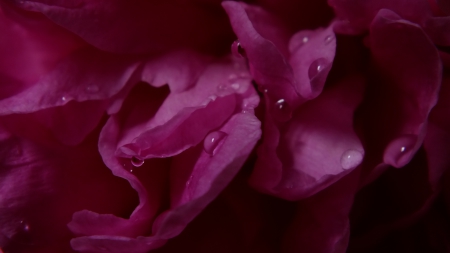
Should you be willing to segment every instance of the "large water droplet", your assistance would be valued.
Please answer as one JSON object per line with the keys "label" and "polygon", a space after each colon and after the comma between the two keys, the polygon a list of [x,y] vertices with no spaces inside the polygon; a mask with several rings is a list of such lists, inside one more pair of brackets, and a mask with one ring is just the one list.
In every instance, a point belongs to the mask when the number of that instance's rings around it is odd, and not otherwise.
{"label": "large water droplet", "polygon": [[228,135],[227,133],[220,131],[213,131],[207,135],[204,141],[204,151],[209,154],[212,155],[214,155],[219,147],[223,142]]}
{"label": "large water droplet", "polygon": [[302,43],[304,44],[308,42],[309,40],[310,39],[306,36],[302,38]]}
{"label": "large water droplet", "polygon": [[144,160],[141,159],[134,156],[131,159],[131,164],[136,167],[139,167],[143,165],[144,164]]}
{"label": "large water droplet", "polygon": [[328,61],[324,58],[320,58],[312,62],[308,70],[308,75],[310,79],[311,79],[315,78],[318,74],[326,68],[328,64]]}
{"label": "large water droplet", "polygon": [[237,57],[241,58],[245,57],[245,51],[242,47],[239,41],[240,40],[235,40],[237,41],[234,41],[231,48],[232,52],[233,55]]}
{"label": "large water droplet", "polygon": [[274,103],[273,111],[272,109],[274,119],[281,122],[284,122],[290,119],[292,111],[290,105],[284,100],[286,99],[279,99],[278,101]]}
{"label": "large water droplet", "polygon": [[346,170],[349,169],[355,168],[356,167],[360,164],[363,159],[363,154],[360,152],[356,150],[351,149],[346,151],[342,154],[340,161],[342,168]]}
{"label": "large water droplet", "polygon": [[416,149],[414,148],[416,144],[418,139],[416,135],[405,135],[401,136],[394,140],[386,147],[383,158],[384,162],[398,168],[405,166],[411,160],[415,153]]}
{"label": "large water droplet", "polygon": [[30,225],[24,221],[22,221],[24,220],[20,221],[21,226],[21,230],[24,232],[29,232],[30,230]]}

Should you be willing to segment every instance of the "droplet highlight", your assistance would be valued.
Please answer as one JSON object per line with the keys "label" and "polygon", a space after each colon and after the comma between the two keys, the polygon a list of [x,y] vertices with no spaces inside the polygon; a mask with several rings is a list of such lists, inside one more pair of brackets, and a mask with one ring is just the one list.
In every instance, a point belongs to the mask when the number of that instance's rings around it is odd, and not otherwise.
{"label": "droplet highlight", "polygon": [[[144,160],[138,158],[134,156],[131,159],[131,164],[135,167],[139,167],[143,165],[144,164]],[[132,169],[130,169],[130,172],[132,172]]]}
{"label": "droplet highlight", "polygon": [[346,170],[351,169],[356,167],[362,162],[363,158],[363,154],[360,152],[356,150],[351,149],[346,151],[342,154],[340,161],[342,168]]}
{"label": "droplet highlight", "polygon": [[209,154],[212,155],[214,155],[222,144],[228,135],[227,133],[220,131],[213,131],[207,135],[204,141],[204,151]]}
{"label": "droplet highlight", "polygon": [[275,101],[273,108],[272,113],[275,120],[282,122],[284,122],[290,119],[291,117],[292,111],[290,106],[285,99],[279,99],[276,103]]}
{"label": "droplet highlight", "polygon": [[308,70],[308,75],[310,79],[314,79],[317,76],[327,67],[328,63],[328,61],[324,58],[320,58],[312,62]]}
{"label": "droplet highlight", "polygon": [[330,35],[326,36],[324,40],[326,46],[327,45],[329,44],[333,41],[334,37],[333,35]]}
{"label": "droplet highlight", "polygon": [[61,98],[62,101],[66,101],[68,99],[64,96],[62,97]]}
{"label": "droplet highlight", "polygon": [[239,58],[244,58],[245,56],[245,50],[243,49],[239,40],[235,40],[237,41],[234,41],[231,47],[232,53],[235,56]]}
{"label": "droplet highlight", "polygon": [[395,139],[389,143],[384,152],[383,158],[384,162],[396,168],[400,168],[406,165],[412,159],[414,155],[416,150],[414,147],[416,146],[418,138],[416,135],[404,135]]}

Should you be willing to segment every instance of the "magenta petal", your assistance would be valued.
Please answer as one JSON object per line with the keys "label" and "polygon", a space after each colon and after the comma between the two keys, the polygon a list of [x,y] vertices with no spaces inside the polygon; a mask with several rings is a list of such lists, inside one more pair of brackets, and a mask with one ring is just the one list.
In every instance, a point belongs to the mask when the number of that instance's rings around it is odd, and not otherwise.
{"label": "magenta petal", "polygon": [[[332,184],[350,172],[362,162],[364,155],[363,147],[353,130],[353,114],[362,99],[363,85],[361,79],[347,80],[324,92],[320,97],[305,104],[296,111],[291,121],[281,130],[269,130],[266,123],[266,130],[264,142],[258,151],[258,161],[251,179],[251,184],[261,191],[266,192],[290,200],[298,200],[312,195]],[[276,140],[277,135],[281,135],[279,145]],[[273,157],[275,152],[278,157]]]}
{"label": "magenta petal", "polygon": [[356,192],[359,180],[359,170],[355,170],[335,184],[327,189],[310,198],[300,201],[298,204],[296,216],[287,231],[284,243],[284,252],[329,252],[342,253],[346,252],[350,234],[349,214],[353,203],[353,199]]}
{"label": "magenta petal", "polygon": [[328,0],[329,5],[333,7],[337,16],[341,21],[337,23],[336,28],[339,32],[354,34],[363,32],[369,28],[372,21],[380,9],[389,9],[399,14],[403,19],[422,24],[424,23],[427,16],[431,16],[431,9],[427,1],[421,0],[367,0],[363,1],[359,0]]}
{"label": "magenta petal", "polygon": [[82,0],[56,0],[48,1],[37,0],[33,1],[15,1],[18,6],[27,10],[40,12],[44,14],[56,23],[78,35],[89,43],[102,50],[119,53],[157,53],[168,49],[188,46],[207,51],[219,51],[224,40],[229,40],[232,34],[226,20],[226,16],[221,9],[219,3],[200,4],[195,2],[177,1],[156,2],[150,1],[137,1],[132,4],[122,0],[109,1],[101,0],[90,1]]}
{"label": "magenta petal", "polygon": [[108,211],[118,216],[128,216],[136,200],[134,193],[128,189],[124,182],[111,175],[103,164],[96,148],[96,135],[91,136],[79,146],[69,147],[61,145],[44,146],[34,142],[8,133],[1,129],[0,139],[0,193],[2,197],[0,201],[0,216],[2,217],[0,227],[0,247],[6,252],[70,252],[69,241],[72,236],[66,225],[69,221],[73,212],[84,208],[100,212]]}
{"label": "magenta petal", "polygon": [[[128,220],[106,214],[98,214],[84,210],[75,214],[69,226],[76,233],[83,236],[72,240],[72,247],[76,250],[88,252],[106,250],[110,252],[122,252],[126,248],[128,252],[144,252],[161,246],[168,239],[179,234],[189,222],[219,194],[235,175],[253,148],[260,136],[260,123],[252,113],[259,101],[258,96],[251,85],[249,76],[241,61],[226,59],[209,65],[201,74],[192,87],[189,80],[184,80],[184,76],[195,77],[197,72],[181,74],[178,79],[169,74],[185,68],[183,64],[166,65],[176,70],[161,71],[161,79],[156,72],[154,78],[151,69],[146,76],[154,80],[163,80],[167,77],[174,82],[156,89],[145,83],[137,84],[130,93],[118,113],[111,116],[102,131],[99,142],[99,148],[105,163],[116,176],[126,179],[138,193],[140,202]],[[212,148],[214,152],[204,151],[204,138],[213,131],[219,131],[225,135]],[[167,89],[169,85],[178,91],[172,92]],[[156,81],[155,86],[161,86],[163,81]],[[170,56],[177,60],[177,53]],[[186,59],[181,53],[179,60]]]}
{"label": "magenta petal", "polygon": [[[277,37],[272,38],[271,34],[265,30],[278,30],[283,29],[277,23],[270,23],[274,18],[260,18],[271,15],[259,7],[251,6],[244,3],[228,1],[222,4],[229,16],[231,24],[248,59],[252,75],[255,80],[262,88],[268,90],[271,97],[276,101],[281,98],[285,99],[289,104],[294,105],[298,104],[300,99],[293,85],[294,79],[293,71],[287,60],[287,36],[283,35],[281,38],[286,38],[284,41],[278,42],[274,39],[281,40]],[[267,34],[269,38],[263,36]]]}
{"label": "magenta petal", "polygon": [[173,186],[172,197],[172,209],[160,216],[155,223],[154,229],[158,235],[164,238],[169,238],[178,234],[187,224],[192,219],[211,201],[221,192],[228,183],[236,174],[260,136],[260,123],[253,115],[246,113],[241,113],[233,116],[220,130],[228,135],[221,146],[217,153],[213,156],[205,152],[201,152],[197,160],[193,166],[189,178],[186,178],[188,183],[180,184],[178,177],[185,175],[184,161],[190,161],[189,153],[187,153],[175,158],[172,174],[172,178],[177,180]]}
{"label": "magenta petal", "polygon": [[382,127],[378,131],[388,136],[389,140],[383,155],[384,162],[396,167],[401,167],[408,163],[423,141],[428,114],[436,103],[441,80],[442,69],[438,52],[421,28],[416,25],[401,19],[394,13],[388,10],[381,10],[372,23],[370,37],[370,45],[374,60],[382,75],[383,79],[374,85],[378,91],[370,94],[377,94],[382,105],[377,107],[377,112],[383,112],[371,115],[379,115],[378,124],[391,123]]}
{"label": "magenta petal", "polygon": [[79,101],[107,99],[118,93],[124,87],[126,83],[138,66],[137,62],[131,59],[123,57],[118,57],[98,51],[90,49],[82,49],[75,52],[61,62],[49,73],[42,77],[40,81],[30,87],[15,95],[4,99],[0,101],[0,114],[23,113],[31,112],[51,107],[60,106],[65,104],[72,100]]}
{"label": "magenta petal", "polygon": [[450,115],[450,74],[446,71],[443,79],[438,102],[431,112],[428,126],[427,127],[427,133],[424,142],[424,147],[427,154],[427,159],[429,170],[429,178],[433,186],[437,186],[446,172],[448,173],[450,166],[450,160],[448,159],[450,155],[450,121],[448,115]]}
{"label": "magenta petal", "polygon": [[0,39],[0,100],[20,92],[36,82],[43,75],[52,70],[59,61],[78,48],[85,44],[72,34],[53,23],[44,16],[19,10],[13,6],[9,1],[0,2],[0,32],[2,35]]}
{"label": "magenta petal", "polygon": [[424,29],[433,41],[436,44],[442,46],[450,46],[450,36],[448,32],[450,28],[450,16],[445,16],[447,17],[436,17],[430,18],[424,26]]}
{"label": "magenta petal", "polygon": [[[124,248],[127,248],[127,252],[145,252],[149,250],[160,246],[166,240],[180,233],[185,226],[211,201],[216,197],[237,172],[256,143],[260,135],[260,122],[253,116],[246,113],[242,113],[234,116],[220,129],[229,135],[218,152],[212,157],[203,151],[191,169],[192,172],[189,184],[182,183],[185,188],[182,193],[173,192],[175,198],[180,199],[179,193],[187,197],[181,197],[182,201],[173,203],[171,209],[158,217],[153,228],[153,236],[149,237],[128,238],[124,237],[102,236],[81,237],[72,240],[72,245],[74,249],[86,252],[93,251],[99,251],[100,248],[104,248],[110,252],[122,252]],[[182,181],[175,175],[187,169],[185,166],[177,167],[177,160],[180,159],[180,165],[185,165],[183,156],[186,154],[188,159],[191,157],[188,152],[174,158],[175,165],[172,167],[175,179]],[[137,208],[130,218],[129,224],[133,222],[133,216],[137,216],[140,213],[145,214]],[[113,228],[109,227],[111,229],[120,229],[117,227]],[[175,185],[173,186],[179,189],[179,186]],[[141,199],[143,192],[140,192]],[[142,202],[140,206],[144,206]],[[90,225],[97,224],[97,222]]]}
{"label": "magenta petal", "polygon": [[106,101],[101,101],[95,100],[93,101],[85,101],[80,103],[72,101],[63,106],[59,106],[45,109],[34,112],[23,114],[13,114],[1,117],[0,120],[9,131],[37,142],[44,143],[59,142],[68,145],[76,145],[82,142],[93,129],[97,127],[105,112],[107,105]]}
{"label": "magenta petal", "polygon": [[351,217],[352,234],[351,241],[352,251],[359,252],[365,252],[374,248],[375,245],[390,233],[397,234],[399,229],[406,228],[416,222],[429,210],[439,193],[435,180],[430,177],[433,173],[433,168],[427,167],[427,159],[422,148],[416,154],[411,162],[401,169],[395,169],[391,167],[375,181],[361,189],[356,196],[355,199]]}
{"label": "magenta petal", "polygon": [[327,77],[333,63],[336,50],[336,39],[331,25],[325,29],[320,29],[313,31],[301,31],[293,35],[289,43],[289,46],[291,54],[289,61],[290,65],[292,66],[295,77],[295,88],[304,98],[311,99],[315,98],[321,93]]}
{"label": "magenta petal", "polygon": [[146,159],[158,157],[168,157],[176,155],[200,142],[209,131],[218,127],[224,123],[224,121],[230,117],[235,108],[229,105],[235,103],[235,97],[232,95],[222,98],[218,98],[204,107],[186,109],[182,111],[165,124],[141,133],[132,142],[121,147],[118,151],[117,155],[123,157],[131,157],[135,156],[141,159]]}

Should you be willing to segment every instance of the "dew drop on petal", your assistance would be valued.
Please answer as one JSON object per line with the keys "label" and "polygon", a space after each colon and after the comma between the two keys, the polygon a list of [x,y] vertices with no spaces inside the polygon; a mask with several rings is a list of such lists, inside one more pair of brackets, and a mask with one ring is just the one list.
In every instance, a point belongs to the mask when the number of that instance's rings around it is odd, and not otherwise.
{"label": "dew drop on petal", "polygon": [[268,89],[264,86],[262,85],[258,85],[257,87],[258,91],[260,91],[262,93],[268,93]]}
{"label": "dew drop on petal", "polygon": [[363,158],[363,154],[357,150],[349,149],[342,154],[340,161],[342,168],[346,170],[349,169],[355,168],[356,167],[362,162]]}
{"label": "dew drop on petal", "polygon": [[[131,159],[131,164],[136,167],[139,167],[143,165],[144,164],[144,160],[138,158],[134,156]],[[131,170],[130,172],[132,172]]]}
{"label": "dew drop on petal", "polygon": [[304,44],[308,42],[309,40],[310,39],[306,36],[302,38],[302,43]]}
{"label": "dew drop on petal", "polygon": [[62,96],[61,99],[62,101],[66,101],[68,99],[64,96]]}
{"label": "dew drop on petal", "polygon": [[383,158],[384,162],[398,168],[405,166],[412,158],[414,156],[415,152],[414,146],[416,145],[418,139],[416,135],[405,135],[397,138],[389,143],[385,150]]}
{"label": "dew drop on petal", "polygon": [[204,140],[204,151],[209,154],[212,155],[214,155],[215,154],[217,149],[219,146],[225,139],[225,138],[229,135],[224,132],[220,131],[214,131],[210,133],[209,133]]}
{"label": "dew drop on petal", "polygon": [[292,113],[290,105],[284,100],[286,99],[279,99],[278,101],[274,103],[273,111],[272,109],[274,119],[278,121],[284,122],[290,119],[291,117],[291,113]]}
{"label": "dew drop on petal", "polygon": [[241,58],[245,57],[245,51],[242,47],[239,41],[240,40],[235,40],[237,41],[234,41],[231,47],[232,53],[235,56]]}
{"label": "dew drop on petal", "polygon": [[326,45],[330,44],[331,40],[332,42],[334,37],[333,35],[330,35],[326,36],[324,40],[325,44]]}
{"label": "dew drop on petal", "polygon": [[321,73],[327,66],[328,65],[328,61],[324,58],[319,58],[312,62],[308,70],[308,75],[311,80]]}

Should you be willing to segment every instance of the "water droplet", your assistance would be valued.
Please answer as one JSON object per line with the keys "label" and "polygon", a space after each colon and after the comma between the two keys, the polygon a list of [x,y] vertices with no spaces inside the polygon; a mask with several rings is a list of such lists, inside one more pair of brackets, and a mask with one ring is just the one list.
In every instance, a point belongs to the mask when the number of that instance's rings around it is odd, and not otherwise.
{"label": "water droplet", "polygon": [[204,141],[204,151],[209,154],[212,155],[214,155],[220,144],[223,143],[223,142],[228,135],[227,133],[220,131],[213,131],[207,135]]}
{"label": "water droplet", "polygon": [[308,42],[309,40],[310,39],[306,36],[302,38],[302,43],[304,44]]}
{"label": "water droplet", "polygon": [[[139,167],[143,165],[144,164],[144,160],[138,158],[134,156],[131,159],[131,164],[136,167]],[[130,169],[130,173],[131,171],[133,169]]]}
{"label": "water droplet", "polygon": [[239,41],[240,40],[235,40],[237,41],[234,41],[231,48],[232,52],[233,55],[237,57],[241,58],[245,57],[245,51],[242,47]]}
{"label": "water droplet", "polygon": [[340,161],[342,168],[346,170],[349,169],[355,168],[356,167],[362,162],[363,158],[363,154],[360,152],[356,150],[351,149],[346,151],[342,154]]}
{"label": "water droplet", "polygon": [[21,226],[21,230],[24,232],[28,232],[30,231],[30,227],[29,224],[22,220],[23,221],[20,221]]}
{"label": "water droplet", "polygon": [[308,70],[308,75],[310,79],[311,79],[315,78],[318,74],[326,68],[328,64],[328,61],[324,58],[320,58],[312,62]]}
{"label": "water droplet", "polygon": [[238,76],[234,74],[230,74],[228,77],[229,80],[235,80],[237,77]]}
{"label": "water droplet", "polygon": [[403,135],[394,140],[389,143],[384,152],[383,158],[384,162],[394,167],[399,168],[405,166],[411,160],[415,153],[416,149],[414,148],[416,144],[418,139],[416,135]]}
{"label": "water droplet", "polygon": [[187,186],[185,187],[189,187],[189,185],[190,185],[193,178],[193,175],[190,175],[190,176],[185,185]]}
{"label": "water droplet", "polygon": [[334,37],[333,35],[330,35],[326,36],[324,40],[326,46],[327,45],[332,41],[333,41]]}
{"label": "water droplet", "polygon": [[94,93],[99,91],[99,87],[96,85],[89,85],[91,86],[87,86],[86,89],[87,92]]}
{"label": "water droplet", "polygon": [[262,85],[258,85],[257,87],[260,92],[264,93],[268,93],[268,89],[264,86]]}
{"label": "water droplet", "polygon": [[66,101],[68,99],[64,96],[62,97],[61,98],[62,101]]}
{"label": "water droplet", "polygon": [[234,83],[230,84],[230,87],[235,90],[238,90],[240,86],[240,84],[238,83]]}
{"label": "water droplet", "polygon": [[279,99],[274,105],[273,116],[277,121],[284,122],[290,119],[291,118],[291,114],[292,112],[290,106],[285,100],[286,99]]}

